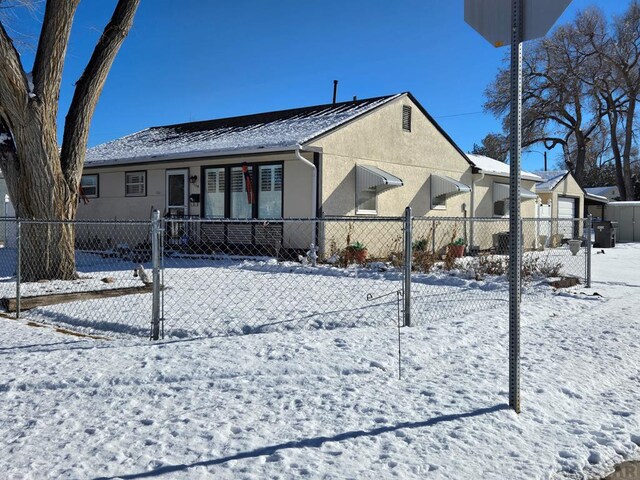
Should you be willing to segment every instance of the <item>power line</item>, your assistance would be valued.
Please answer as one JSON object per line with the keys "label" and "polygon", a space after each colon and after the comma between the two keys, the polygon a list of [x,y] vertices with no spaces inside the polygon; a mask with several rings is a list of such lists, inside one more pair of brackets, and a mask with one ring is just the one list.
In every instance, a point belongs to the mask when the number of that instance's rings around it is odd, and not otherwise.
{"label": "power line", "polygon": [[435,118],[447,118],[464,116],[475,115],[484,113],[486,112],[480,111],[475,111],[477,112],[472,112],[456,114],[447,115],[435,116]]}

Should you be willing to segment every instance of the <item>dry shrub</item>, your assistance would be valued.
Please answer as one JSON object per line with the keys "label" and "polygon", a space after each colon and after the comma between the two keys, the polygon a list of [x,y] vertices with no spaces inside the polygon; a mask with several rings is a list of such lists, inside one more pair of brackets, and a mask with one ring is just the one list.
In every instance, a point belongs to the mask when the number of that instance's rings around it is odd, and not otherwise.
{"label": "dry shrub", "polygon": [[562,263],[550,261],[549,257],[543,258],[537,256],[525,255],[523,259],[522,274],[525,277],[530,277],[534,275],[538,275],[544,277],[557,277],[561,276]]}
{"label": "dry shrub", "polygon": [[482,255],[478,257],[475,269],[475,276],[478,281],[488,275],[495,276],[500,276],[506,274],[508,267],[508,260],[506,257],[490,255]]}
{"label": "dry shrub", "polygon": [[436,255],[430,252],[422,250],[417,250],[414,254],[414,269],[421,272],[425,273],[429,273],[435,264],[437,260]]}

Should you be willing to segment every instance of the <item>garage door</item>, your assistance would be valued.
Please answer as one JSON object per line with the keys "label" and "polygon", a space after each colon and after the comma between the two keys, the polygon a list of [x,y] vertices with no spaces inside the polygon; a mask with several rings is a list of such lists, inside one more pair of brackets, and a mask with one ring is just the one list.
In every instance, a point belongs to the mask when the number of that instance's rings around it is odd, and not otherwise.
{"label": "garage door", "polygon": [[567,238],[570,239],[574,237],[574,223],[573,219],[575,218],[575,199],[567,197],[558,197],[558,203],[557,207],[558,215],[558,233],[561,234],[563,239]]}

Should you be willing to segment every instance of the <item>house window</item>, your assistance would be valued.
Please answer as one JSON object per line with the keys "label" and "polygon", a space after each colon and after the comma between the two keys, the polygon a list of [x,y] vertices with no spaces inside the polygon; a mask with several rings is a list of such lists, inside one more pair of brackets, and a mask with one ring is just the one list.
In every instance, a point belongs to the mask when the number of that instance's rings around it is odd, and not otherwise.
{"label": "house window", "polygon": [[243,167],[232,167],[230,170],[230,217],[236,219],[249,219],[253,217],[253,205],[255,202],[255,196],[253,190],[252,179],[253,167],[247,167],[247,175],[244,174]]}
{"label": "house window", "polygon": [[138,171],[136,172],[125,172],[125,196],[146,196],[146,171]]}
{"label": "house window", "polygon": [[375,188],[370,188],[357,192],[356,199],[356,213],[363,214],[377,214],[377,192]]}
{"label": "house window", "polygon": [[442,209],[442,210],[446,209],[446,195],[438,195],[440,196],[435,196],[431,198],[431,209]]}
{"label": "house window", "polygon": [[225,214],[225,168],[209,168],[205,170],[205,188],[204,211],[205,218],[223,218]]}
{"label": "house window", "polygon": [[82,175],[80,185],[81,189],[81,193],[84,197],[91,198],[98,198],[98,174],[93,174],[91,175]]}
{"label": "house window", "polygon": [[268,165],[259,167],[259,183],[258,206],[258,218],[264,219],[275,218],[280,218],[282,215],[282,197],[283,175],[283,169],[282,165]]}
{"label": "house window", "polygon": [[493,187],[493,217],[509,217],[509,208],[510,204],[508,196],[509,186],[508,184],[494,182]]}
{"label": "house window", "polygon": [[404,105],[402,109],[402,127],[404,131],[406,131],[410,132],[411,130],[411,118],[412,110],[410,106],[408,106]]}

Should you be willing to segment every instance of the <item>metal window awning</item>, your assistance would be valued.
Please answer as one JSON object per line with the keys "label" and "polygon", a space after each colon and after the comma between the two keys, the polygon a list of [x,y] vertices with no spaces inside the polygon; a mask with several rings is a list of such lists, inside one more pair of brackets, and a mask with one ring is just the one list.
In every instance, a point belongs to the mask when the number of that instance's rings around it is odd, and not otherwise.
{"label": "metal window awning", "polygon": [[437,197],[458,193],[471,192],[471,187],[450,177],[443,175],[439,175],[431,174],[431,191],[432,197]]}
{"label": "metal window awning", "polygon": [[[494,183],[494,201],[500,201],[507,200],[510,195],[510,187],[508,184]],[[520,187],[520,193],[521,201],[526,200],[536,199],[538,197],[537,194],[521,186]]]}
{"label": "metal window awning", "polygon": [[356,182],[358,191],[360,192],[371,189],[375,189],[379,191],[391,188],[403,186],[403,181],[399,178],[383,170],[373,166],[357,165],[356,168]]}

